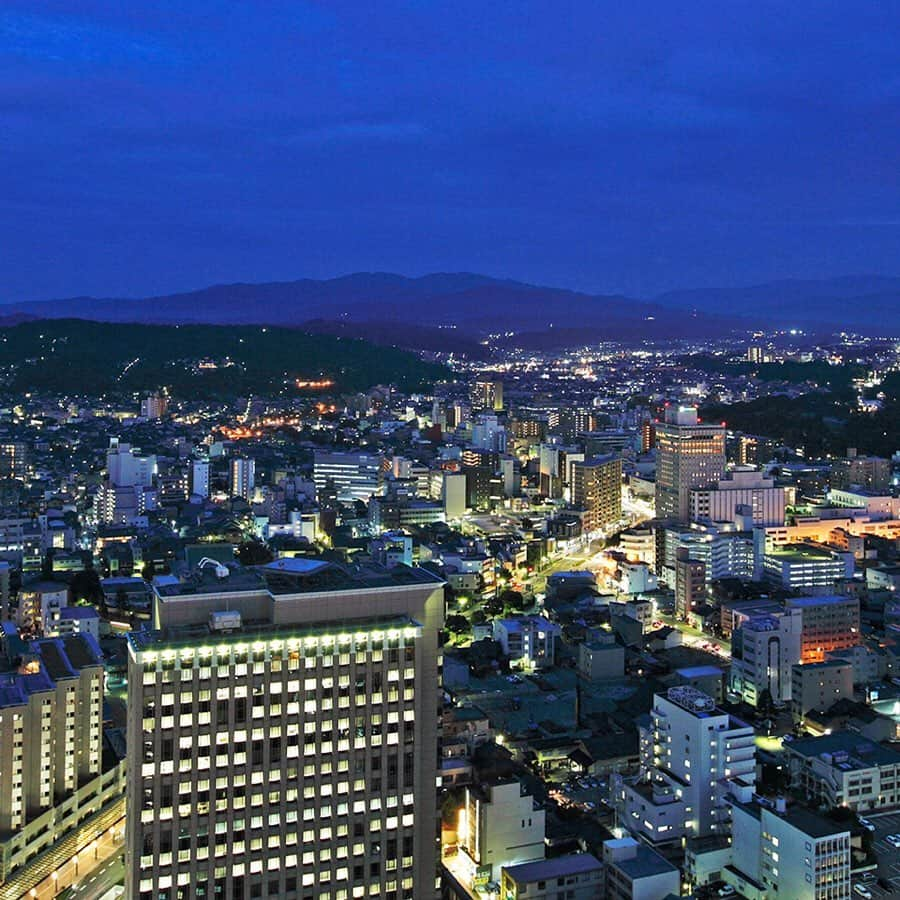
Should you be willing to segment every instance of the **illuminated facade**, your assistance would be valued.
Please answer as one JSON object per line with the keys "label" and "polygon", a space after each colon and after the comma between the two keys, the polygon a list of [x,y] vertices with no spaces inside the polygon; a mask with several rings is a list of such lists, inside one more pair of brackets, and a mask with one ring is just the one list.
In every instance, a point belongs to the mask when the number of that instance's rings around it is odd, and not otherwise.
{"label": "illuminated facade", "polygon": [[699,423],[696,408],[680,407],[666,410],[666,422],[657,426],[656,514],[658,518],[688,521],[691,511],[691,489],[708,487],[720,481],[724,477],[726,463],[724,426]]}
{"label": "illuminated facade", "polygon": [[409,568],[348,571],[324,562],[286,559],[254,571],[207,572],[156,594],[155,622],[161,631],[130,637],[128,746],[130,771],[126,895],[131,898],[316,898],[322,900],[375,895],[393,900],[435,896],[437,810],[439,630],[443,611],[443,584],[432,575]]}

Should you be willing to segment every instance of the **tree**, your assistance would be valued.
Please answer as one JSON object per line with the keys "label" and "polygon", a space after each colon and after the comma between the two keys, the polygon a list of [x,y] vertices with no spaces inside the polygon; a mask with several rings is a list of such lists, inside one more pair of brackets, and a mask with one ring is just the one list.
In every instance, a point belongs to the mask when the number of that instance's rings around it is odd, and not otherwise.
{"label": "tree", "polygon": [[264,565],[273,561],[274,557],[270,550],[262,543],[258,541],[251,540],[241,542],[238,546],[236,552],[237,557],[240,563],[245,566]]}
{"label": "tree", "polygon": [[524,610],[527,606],[524,596],[520,591],[512,590],[504,590],[499,598],[503,605],[511,610],[520,611]]}
{"label": "tree", "polygon": [[484,601],[483,608],[485,613],[489,616],[494,616],[501,615],[504,609],[504,605],[502,601],[499,597],[492,597]]}
{"label": "tree", "polygon": [[477,609],[472,613],[471,617],[471,621],[473,625],[479,625],[484,624],[487,620],[487,616],[483,609]]}
{"label": "tree", "polygon": [[465,616],[456,614],[448,616],[445,621],[445,626],[446,630],[452,633],[457,634],[468,632],[471,628],[469,621]]}

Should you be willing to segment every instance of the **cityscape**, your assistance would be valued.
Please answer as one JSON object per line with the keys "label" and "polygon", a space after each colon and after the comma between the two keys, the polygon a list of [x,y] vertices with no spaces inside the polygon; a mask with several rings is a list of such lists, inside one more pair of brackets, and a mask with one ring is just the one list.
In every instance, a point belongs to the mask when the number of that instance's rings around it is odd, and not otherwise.
{"label": "cityscape", "polygon": [[151,4],[9,0],[0,7],[0,551],[0,900],[889,900],[900,897],[900,88],[900,19],[894,4],[600,2],[380,0],[157,0]]}

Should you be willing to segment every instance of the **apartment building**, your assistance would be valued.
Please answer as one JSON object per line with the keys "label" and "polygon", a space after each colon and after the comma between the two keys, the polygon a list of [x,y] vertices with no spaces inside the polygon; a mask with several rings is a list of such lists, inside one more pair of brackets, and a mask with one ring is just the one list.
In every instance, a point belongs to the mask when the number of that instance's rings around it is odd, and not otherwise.
{"label": "apartment building", "polygon": [[802,641],[800,662],[805,663],[823,661],[829,652],[854,647],[860,643],[860,603],[858,597],[835,596],[790,597],[784,602],[787,610],[800,609],[802,616]]}

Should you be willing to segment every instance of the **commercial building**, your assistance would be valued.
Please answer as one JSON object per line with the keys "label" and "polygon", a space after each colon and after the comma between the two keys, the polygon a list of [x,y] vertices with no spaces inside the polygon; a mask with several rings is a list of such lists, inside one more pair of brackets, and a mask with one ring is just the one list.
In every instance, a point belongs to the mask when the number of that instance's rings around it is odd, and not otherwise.
{"label": "commercial building", "polygon": [[221,566],[190,571],[181,582],[155,586],[154,631],[129,635],[127,897],[156,899],[160,896],[318,898],[370,895],[395,898],[434,898],[436,872],[439,636],[443,612],[443,583],[429,572],[405,567],[343,567],[317,560],[292,557],[252,570]]}
{"label": "commercial building", "polygon": [[752,789],[736,787],[729,801],[732,825],[731,863],[722,873],[725,881],[746,897],[763,897],[773,900],[834,900],[851,897],[851,853],[850,832],[846,824],[837,823],[799,806],[788,807],[781,799],[773,804],[753,794]]}
{"label": "commercial building", "polygon": [[857,812],[894,806],[900,802],[900,752],[887,746],[876,743],[853,731],[837,731],[829,735],[796,740],[786,743],[792,783],[804,793],[810,802],[834,807],[847,806]]}
{"label": "commercial building", "polygon": [[573,463],[572,474],[571,502],[574,507],[584,511],[583,522],[583,529],[589,533],[614,526],[622,517],[622,462],[620,457],[613,454]]}
{"label": "commercial building", "polygon": [[313,478],[319,497],[328,485],[332,485],[340,501],[352,501],[357,500],[368,501],[370,497],[381,493],[384,485],[384,469],[382,456],[378,453],[329,452],[316,450],[314,456]]}
{"label": "commercial building", "polygon": [[710,487],[724,478],[726,462],[724,426],[700,423],[695,407],[671,407],[666,410],[665,422],[657,426],[656,517],[688,522],[691,511],[691,489]]}
{"label": "commercial building", "polygon": [[690,491],[690,515],[691,521],[707,524],[732,523],[739,517],[749,517],[754,526],[782,526],[785,519],[785,489],[775,484],[774,478],[767,477],[753,467],[741,467],[733,470],[712,486],[696,488]]}
{"label": "commercial building", "polygon": [[823,661],[827,653],[855,646],[860,643],[860,605],[858,597],[835,596],[789,597],[785,602],[786,609],[800,609],[803,619],[801,657],[802,663]]}
{"label": "commercial building", "polygon": [[539,466],[539,490],[541,494],[552,499],[570,499],[574,464],[583,461],[585,456],[582,450],[577,447],[569,447],[559,444],[540,444],[538,460]]}

